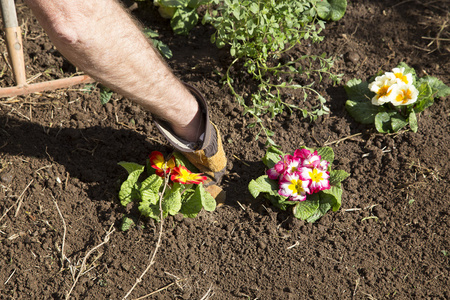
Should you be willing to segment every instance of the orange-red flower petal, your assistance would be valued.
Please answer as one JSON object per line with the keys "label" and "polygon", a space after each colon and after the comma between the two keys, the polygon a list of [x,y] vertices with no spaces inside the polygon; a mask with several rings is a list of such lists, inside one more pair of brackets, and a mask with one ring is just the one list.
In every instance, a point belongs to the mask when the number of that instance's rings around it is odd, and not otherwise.
{"label": "orange-red flower petal", "polygon": [[171,178],[172,181],[181,183],[182,184],[199,184],[203,182],[207,179],[207,177],[202,175],[202,173],[193,173],[189,171],[186,167],[182,166],[178,166],[173,169],[173,172]]}

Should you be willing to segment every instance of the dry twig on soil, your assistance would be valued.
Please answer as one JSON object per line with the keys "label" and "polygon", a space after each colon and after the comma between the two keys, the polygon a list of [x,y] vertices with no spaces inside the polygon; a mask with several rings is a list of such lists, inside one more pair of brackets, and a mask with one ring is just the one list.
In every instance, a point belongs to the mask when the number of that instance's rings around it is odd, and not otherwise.
{"label": "dry twig on soil", "polygon": [[16,218],[18,214],[21,207],[23,201],[23,197],[25,192],[33,182],[34,180],[33,178],[22,192],[20,196],[19,195],[18,203],[14,217],[15,216]]}
{"label": "dry twig on soil", "polygon": [[84,257],[80,268],[73,284],[69,291],[66,295],[66,300],[68,300],[81,275],[85,273],[84,272],[86,268],[86,264],[87,260],[92,253],[100,247],[109,241],[110,237],[110,236],[115,230],[113,227],[114,224],[112,224],[106,234],[102,242],[96,246],[91,249]]}
{"label": "dry twig on soil", "polygon": [[175,284],[177,284],[181,282],[186,280],[188,278],[182,278],[184,279],[180,279],[165,286],[164,287],[150,293],[146,295],[142,296],[138,298],[132,299],[135,300],[141,300],[149,297],[155,294],[167,289],[171,286]]}
{"label": "dry twig on soil", "polygon": [[62,243],[60,253],[61,251],[61,270],[63,269],[64,265],[64,261],[67,261],[69,264],[70,269],[72,273],[73,278],[74,277],[74,273],[72,268],[71,267],[71,263],[67,256],[65,254],[65,242],[67,231],[67,227],[63,216],[60,210],[56,200],[52,194],[53,201],[55,205],[59,215],[62,221],[63,225],[63,232]]}
{"label": "dry twig on soil", "polygon": [[11,209],[17,204],[17,206],[15,216],[16,218],[18,213],[22,202],[23,196],[25,192],[29,187],[34,180],[34,179],[30,181],[30,182],[24,190],[23,190],[21,194],[17,200],[12,206],[8,208],[4,214],[0,217],[0,221],[4,218]]}

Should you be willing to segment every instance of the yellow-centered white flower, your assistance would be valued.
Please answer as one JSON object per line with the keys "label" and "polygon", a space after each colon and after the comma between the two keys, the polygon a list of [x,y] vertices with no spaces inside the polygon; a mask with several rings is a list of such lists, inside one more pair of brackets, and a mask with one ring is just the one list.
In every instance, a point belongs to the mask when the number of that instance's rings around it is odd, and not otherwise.
{"label": "yellow-centered white flower", "polygon": [[403,67],[399,68],[395,68],[391,71],[393,72],[387,72],[385,73],[390,75],[388,76],[393,76],[395,77],[397,82],[399,82],[400,81],[406,83],[404,84],[412,85],[413,83],[413,76],[411,73],[405,74],[405,68]]}
{"label": "yellow-centered white flower", "polygon": [[372,104],[379,106],[392,101],[392,86],[397,82],[396,78],[393,73],[388,72],[383,75],[376,77],[374,82],[369,84],[369,89],[376,94],[372,99]]}
{"label": "yellow-centered white flower", "polygon": [[416,102],[419,92],[412,84],[407,84],[402,81],[392,86],[392,92],[391,90],[392,99],[391,103],[395,106],[403,105],[407,105]]}

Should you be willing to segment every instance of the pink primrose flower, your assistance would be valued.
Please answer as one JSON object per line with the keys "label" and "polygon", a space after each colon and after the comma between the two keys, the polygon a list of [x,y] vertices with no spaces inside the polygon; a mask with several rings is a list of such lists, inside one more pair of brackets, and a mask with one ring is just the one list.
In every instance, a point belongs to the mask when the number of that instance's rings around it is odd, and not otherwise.
{"label": "pink primrose flower", "polygon": [[317,151],[314,151],[314,153],[311,153],[311,151],[306,149],[300,149],[302,150],[297,149],[294,153],[294,157],[298,157],[302,160],[302,164],[304,167],[313,168],[317,168],[321,163],[321,157],[322,156],[318,155]]}
{"label": "pink primrose flower", "polygon": [[292,159],[292,155],[285,155],[284,157],[280,155],[280,161],[279,161],[275,164],[273,168],[272,168],[267,171],[267,174],[270,179],[277,180],[284,174],[287,169],[289,164],[290,164]]}
{"label": "pink primrose flower", "polygon": [[323,171],[327,171],[329,164],[329,162],[325,160],[321,160],[321,161],[317,168]]}
{"label": "pink primrose flower", "polygon": [[280,180],[279,189],[278,193],[283,196],[288,197],[292,201],[302,201],[306,200],[306,196],[310,191],[308,187],[309,183],[309,180],[304,180],[299,172],[296,172],[292,174],[286,172]]}
{"label": "pink primrose flower", "polygon": [[285,173],[293,174],[294,173],[299,171],[302,166],[302,162],[300,158],[296,157],[292,157],[292,158],[288,164],[287,165],[285,169]]}
{"label": "pink primrose flower", "polygon": [[301,176],[306,179],[309,180],[310,184],[309,187],[310,193],[315,193],[326,189],[330,189],[331,187],[328,179],[330,177],[328,172],[320,169],[321,168],[309,168],[303,167],[300,171]]}

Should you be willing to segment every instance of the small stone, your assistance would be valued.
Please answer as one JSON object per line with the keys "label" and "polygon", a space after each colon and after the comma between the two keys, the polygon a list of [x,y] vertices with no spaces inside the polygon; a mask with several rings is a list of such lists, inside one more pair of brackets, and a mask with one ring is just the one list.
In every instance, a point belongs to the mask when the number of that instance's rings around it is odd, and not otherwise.
{"label": "small stone", "polygon": [[267,244],[266,243],[262,241],[258,241],[258,247],[262,249],[263,250],[265,250],[267,248]]}
{"label": "small stone", "polygon": [[12,182],[12,181],[14,177],[14,175],[10,172],[4,172],[0,174],[0,181],[2,181],[2,182],[7,184]]}
{"label": "small stone", "polygon": [[355,64],[360,60],[360,56],[357,52],[353,51],[349,51],[351,52],[346,53],[345,58],[346,61],[349,61],[353,63],[354,64]]}
{"label": "small stone", "polygon": [[105,108],[106,110],[109,114],[113,113],[114,108],[112,104],[109,102],[105,104]]}

